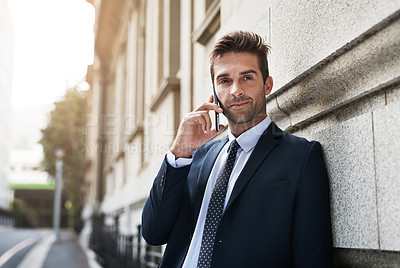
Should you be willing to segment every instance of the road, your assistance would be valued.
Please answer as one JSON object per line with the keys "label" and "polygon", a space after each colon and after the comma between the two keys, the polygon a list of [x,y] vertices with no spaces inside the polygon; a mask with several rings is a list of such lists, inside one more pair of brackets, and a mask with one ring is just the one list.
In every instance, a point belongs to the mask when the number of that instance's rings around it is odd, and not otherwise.
{"label": "road", "polygon": [[34,229],[16,229],[9,228],[5,229],[0,229],[0,268],[7,268],[16,267],[27,253],[36,243],[41,238],[49,232],[48,230]]}

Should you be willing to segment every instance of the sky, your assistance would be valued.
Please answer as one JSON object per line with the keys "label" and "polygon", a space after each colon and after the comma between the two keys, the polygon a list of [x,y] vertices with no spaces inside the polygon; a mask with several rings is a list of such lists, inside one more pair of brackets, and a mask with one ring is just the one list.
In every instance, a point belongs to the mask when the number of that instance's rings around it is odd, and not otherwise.
{"label": "sky", "polygon": [[7,0],[11,14],[15,37],[12,100],[12,110],[17,110],[54,102],[60,100],[67,88],[72,86],[83,80],[86,74],[87,66],[93,63],[94,36],[93,29],[95,15],[93,6],[83,0]]}

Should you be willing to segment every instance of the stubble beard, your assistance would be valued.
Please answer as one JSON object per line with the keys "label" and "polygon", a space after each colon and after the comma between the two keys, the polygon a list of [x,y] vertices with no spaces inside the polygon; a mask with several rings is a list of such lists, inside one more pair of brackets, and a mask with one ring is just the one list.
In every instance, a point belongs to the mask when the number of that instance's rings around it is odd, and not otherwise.
{"label": "stubble beard", "polygon": [[261,101],[256,102],[251,98],[242,98],[232,99],[228,101],[227,106],[229,107],[231,103],[246,101],[249,101],[249,105],[250,105],[249,109],[241,111],[241,110],[234,111],[226,107],[221,104],[221,108],[223,109],[223,113],[231,124],[241,125],[242,124],[251,124],[256,118],[261,116],[265,116],[266,112],[265,105],[266,107],[266,102],[265,95],[256,97]]}

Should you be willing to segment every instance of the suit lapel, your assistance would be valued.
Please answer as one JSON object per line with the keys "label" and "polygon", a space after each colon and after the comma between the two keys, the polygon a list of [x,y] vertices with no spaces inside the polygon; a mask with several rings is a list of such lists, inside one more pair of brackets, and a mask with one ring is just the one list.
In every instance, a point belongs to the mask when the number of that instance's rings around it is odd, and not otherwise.
{"label": "suit lapel", "polygon": [[279,129],[273,121],[267,129],[261,136],[254,149],[251,155],[238,178],[236,182],[229,200],[227,206],[225,210],[229,209],[229,208],[245,187],[255,172],[265,159],[275,147],[279,144],[282,134],[282,130]]}
{"label": "suit lapel", "polygon": [[220,142],[216,143],[209,149],[204,158],[204,161],[199,173],[198,182],[195,200],[194,205],[194,219],[196,223],[201,206],[205,190],[211,170],[221,150],[228,140],[228,136],[225,138],[220,140]]}

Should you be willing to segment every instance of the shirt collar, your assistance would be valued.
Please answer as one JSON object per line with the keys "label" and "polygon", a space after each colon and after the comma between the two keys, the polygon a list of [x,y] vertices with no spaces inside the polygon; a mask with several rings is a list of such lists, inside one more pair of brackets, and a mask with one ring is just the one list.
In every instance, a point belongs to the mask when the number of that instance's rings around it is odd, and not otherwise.
{"label": "shirt collar", "polygon": [[254,148],[256,144],[261,136],[265,131],[267,129],[271,122],[269,115],[267,115],[267,117],[262,121],[253,127],[249,129],[243,133],[237,138],[229,131],[228,138],[229,136],[229,143],[230,143],[235,139],[236,139],[242,149],[247,153]]}

